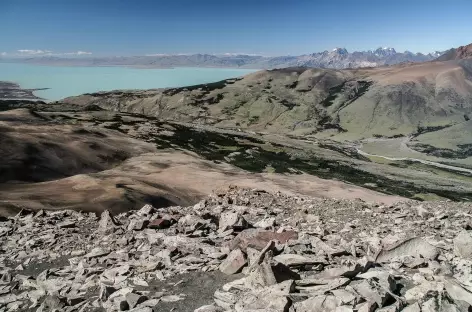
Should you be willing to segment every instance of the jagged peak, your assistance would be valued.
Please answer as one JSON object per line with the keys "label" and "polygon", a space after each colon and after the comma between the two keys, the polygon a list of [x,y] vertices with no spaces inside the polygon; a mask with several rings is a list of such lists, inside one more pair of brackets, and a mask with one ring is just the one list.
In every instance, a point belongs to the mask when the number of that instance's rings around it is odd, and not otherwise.
{"label": "jagged peak", "polygon": [[332,52],[339,54],[343,54],[341,55],[347,54],[349,53],[347,49],[345,48],[340,48],[338,47],[332,50]]}

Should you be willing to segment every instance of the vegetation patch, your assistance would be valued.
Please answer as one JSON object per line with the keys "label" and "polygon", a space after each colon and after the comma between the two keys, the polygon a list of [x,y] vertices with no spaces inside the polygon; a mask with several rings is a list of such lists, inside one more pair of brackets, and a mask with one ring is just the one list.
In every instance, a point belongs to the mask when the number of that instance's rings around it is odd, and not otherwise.
{"label": "vegetation patch", "polygon": [[453,125],[443,125],[441,126],[419,126],[418,125],[417,130],[413,135],[413,137],[419,136],[419,135],[427,133],[432,132],[438,131],[452,126]]}
{"label": "vegetation patch", "polygon": [[206,92],[209,92],[215,90],[224,88],[227,84],[232,84],[241,79],[242,78],[232,78],[234,79],[229,79],[223,80],[216,82],[196,85],[178,88],[172,88],[164,90],[163,93],[165,95],[172,96],[181,92],[186,91],[191,91],[200,89]]}
{"label": "vegetation patch", "polygon": [[[413,199],[418,194],[434,193],[439,196],[453,200],[472,200],[472,192],[468,193],[426,189],[410,182],[394,180],[383,176],[377,175],[358,169],[351,164],[323,158],[311,153],[295,154],[293,149],[280,146],[277,150],[266,148],[267,142],[247,135],[229,134],[198,129],[177,124],[173,124],[175,131],[173,136],[147,135],[146,140],[156,143],[159,148],[178,148],[193,151],[208,160],[219,162],[226,162],[245,170],[258,173],[267,172],[294,174],[303,172],[326,179],[335,179],[369,188],[387,194],[398,195]],[[161,124],[156,121],[157,125]]]}
{"label": "vegetation patch", "polygon": [[345,82],[341,84],[330,88],[328,92],[328,96],[321,102],[321,104],[323,107],[327,107],[331,106],[338,95],[342,92],[346,82]]}
{"label": "vegetation patch", "polygon": [[408,147],[415,150],[428,155],[433,156],[444,158],[459,159],[464,159],[472,156],[472,144],[462,144],[458,145],[458,149],[454,150],[445,148],[440,148],[427,144],[417,143]]}

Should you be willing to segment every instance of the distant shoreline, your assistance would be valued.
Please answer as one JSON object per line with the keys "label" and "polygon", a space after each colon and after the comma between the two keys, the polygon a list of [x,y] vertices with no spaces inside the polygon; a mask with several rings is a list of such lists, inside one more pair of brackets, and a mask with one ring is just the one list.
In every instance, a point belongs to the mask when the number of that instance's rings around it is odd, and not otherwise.
{"label": "distant shoreline", "polygon": [[128,65],[124,64],[122,65],[118,64],[114,65],[102,65],[84,64],[62,63],[43,63],[39,62],[3,61],[0,60],[0,63],[9,64],[19,64],[39,66],[62,67],[85,67],[89,68],[110,67],[126,68],[139,69],[169,69],[190,68],[213,69],[220,69],[243,70],[253,70],[255,71],[266,70],[261,68],[245,67],[218,66],[167,66],[169,67],[163,66],[141,65]]}
{"label": "distant shoreline", "polygon": [[[44,99],[48,101],[55,101],[72,96],[103,91],[124,90],[141,90],[180,87],[215,82],[227,79],[241,77],[252,73],[257,70],[222,68],[198,68],[184,67],[173,69],[143,70],[121,66],[53,66],[23,63],[8,63],[2,62],[0,66],[0,81],[14,81],[20,84],[21,88],[16,86],[15,96],[11,95],[11,90],[0,97],[8,98]],[[17,94],[20,89],[24,90],[22,95]],[[29,95],[26,90],[30,90]]]}
{"label": "distant shoreline", "polygon": [[45,88],[23,89],[18,83],[9,81],[0,81],[0,100],[20,100],[45,101],[46,99],[39,97],[33,93],[36,91],[47,90],[50,88]]}

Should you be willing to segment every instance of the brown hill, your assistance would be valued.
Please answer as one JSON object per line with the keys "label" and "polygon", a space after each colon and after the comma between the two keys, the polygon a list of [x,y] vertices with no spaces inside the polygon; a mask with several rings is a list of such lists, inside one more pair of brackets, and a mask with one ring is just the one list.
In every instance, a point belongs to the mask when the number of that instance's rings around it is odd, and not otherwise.
{"label": "brown hill", "polygon": [[356,139],[378,136],[406,136],[416,133],[419,128],[443,127],[462,123],[472,115],[472,59],[451,62],[435,62],[369,69],[343,70],[292,68],[255,72],[242,78],[195,86],[162,90],[104,92],[68,98],[63,102],[84,105],[96,105],[108,110],[138,113],[157,117],[161,119],[212,125],[222,128],[236,128],[292,134],[320,134],[341,135]]}
{"label": "brown hill", "polygon": [[459,47],[459,48],[449,50],[449,51],[437,58],[437,61],[441,61],[458,60],[462,59],[471,58],[472,56],[472,44],[467,45]]}
{"label": "brown hill", "polygon": [[[202,135],[201,131],[188,129],[177,137],[175,128],[168,124],[154,125],[155,120],[103,111],[71,112],[31,111],[27,109],[16,109],[0,112],[0,184],[0,215],[14,215],[22,209],[71,209],[94,212],[100,212],[107,209],[115,213],[136,209],[149,202],[156,207],[193,204],[213,190],[223,186],[236,185],[252,188],[283,191],[292,194],[307,194],[320,197],[359,198],[371,201],[381,201],[389,203],[400,200],[401,197],[391,196],[339,181],[332,181],[305,174],[283,174],[259,171],[254,174],[241,168],[252,169],[243,163],[239,167],[230,165],[230,160],[213,162],[213,157],[204,158],[189,150],[190,146],[197,146],[195,139]],[[195,151],[202,155],[224,153],[217,146],[224,147],[226,137],[215,133],[212,139]],[[343,154],[327,150],[333,160]],[[224,149],[229,156],[236,146],[229,145]],[[248,149],[258,145],[244,146],[240,147],[255,155],[256,151]],[[237,144],[234,140],[228,139],[226,144]],[[180,141],[187,138],[189,144]],[[180,149],[178,143],[187,149]],[[247,160],[241,155],[241,162]]]}

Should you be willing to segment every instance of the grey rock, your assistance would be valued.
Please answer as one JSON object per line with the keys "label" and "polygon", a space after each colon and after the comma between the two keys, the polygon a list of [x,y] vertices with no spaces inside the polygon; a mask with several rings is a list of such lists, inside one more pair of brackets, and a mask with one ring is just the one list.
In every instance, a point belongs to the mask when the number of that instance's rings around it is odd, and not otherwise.
{"label": "grey rock", "polygon": [[167,295],[165,296],[160,297],[160,300],[164,302],[175,302],[185,299],[179,295]]}
{"label": "grey rock", "polygon": [[249,263],[250,266],[254,264],[259,264],[257,263],[260,259],[259,258],[259,253],[261,252],[256,249],[249,247],[247,249],[246,247],[246,252]]}
{"label": "grey rock", "polygon": [[276,221],[275,217],[268,217],[270,218],[265,218],[261,220],[257,221],[259,222],[254,223],[254,227],[266,229],[268,229],[276,225]]}
{"label": "grey rock", "polygon": [[0,304],[4,305],[10,303],[17,301],[18,298],[17,297],[15,294],[11,294],[7,294],[6,295],[0,296]]}
{"label": "grey rock", "polygon": [[356,297],[357,296],[353,293],[344,289],[334,289],[336,290],[331,290],[331,292],[336,298],[338,300],[342,303],[340,304],[351,304],[355,301]]}
{"label": "grey rock", "polygon": [[304,256],[296,254],[282,254],[275,257],[274,256],[274,260],[290,267],[295,266],[311,265],[316,264],[327,264],[326,260],[322,257],[318,257]]}
{"label": "grey rock", "polygon": [[138,210],[136,214],[139,216],[151,216],[154,211],[155,210],[153,206],[149,204],[147,204],[142,207],[142,208]]}
{"label": "grey rock", "polygon": [[323,271],[315,276],[318,278],[333,278],[342,277],[353,278],[364,270],[364,267],[358,264],[350,266],[335,267],[323,270]]}
{"label": "grey rock", "polygon": [[419,258],[421,257],[432,260],[436,259],[439,253],[438,249],[427,242],[423,239],[419,237],[415,237],[404,241],[388,249],[384,249],[379,252],[374,261],[381,262],[387,262],[394,258],[404,256],[410,256]]}
{"label": "grey rock", "polygon": [[375,302],[371,302],[367,301],[367,302],[360,304],[357,309],[358,312],[373,312],[377,310],[378,308],[378,304]]}
{"label": "grey rock", "polygon": [[416,303],[413,303],[405,307],[402,311],[405,312],[421,312],[421,308],[419,304],[417,303],[419,302],[414,302]]}
{"label": "grey rock", "polygon": [[223,310],[219,307],[213,304],[211,305],[206,305],[201,307],[194,310],[194,312],[222,312]]}
{"label": "grey rock", "polygon": [[425,209],[423,205],[418,205],[416,208],[416,212],[419,217],[427,219],[433,216],[433,213],[432,213],[426,209]]}
{"label": "grey rock", "polygon": [[112,231],[118,224],[118,223],[108,210],[106,210],[101,213],[98,230],[103,233],[108,231]]}
{"label": "grey rock", "polygon": [[318,296],[315,296],[303,301],[294,303],[293,306],[296,312],[310,312],[314,311],[321,312],[331,312],[335,311],[337,307],[341,306],[341,302],[334,296],[330,295],[322,295]]}
{"label": "grey rock", "polygon": [[425,280],[424,282],[418,285],[407,290],[406,289],[405,296],[404,294],[406,300],[411,303],[414,302],[419,301],[426,297],[428,293],[435,292],[441,292],[444,288],[444,282],[428,281]]}
{"label": "grey rock", "polygon": [[55,295],[50,295],[46,297],[43,303],[45,308],[49,310],[60,310],[64,307],[66,303],[64,298],[61,298]]}
{"label": "grey rock", "polygon": [[81,303],[85,300],[85,296],[84,294],[80,295],[78,294],[76,295],[71,295],[73,296],[68,295],[67,298],[67,304],[70,306],[75,306]]}
{"label": "grey rock", "polygon": [[435,298],[433,297],[422,303],[421,307],[421,311],[424,312],[441,312],[439,304],[437,298]]}
{"label": "grey rock", "polygon": [[[469,305],[461,307],[453,303],[450,303],[444,300],[444,301],[441,302],[440,311],[443,312],[455,312],[468,311],[469,309]],[[415,310],[414,312],[416,312]]]}
{"label": "grey rock", "polygon": [[130,312],[153,312],[153,309],[150,307],[139,307],[137,308],[135,308],[128,311]]}
{"label": "grey rock", "polygon": [[96,258],[105,256],[109,254],[111,252],[108,250],[106,250],[102,248],[98,247],[97,247],[93,249],[90,252],[84,256],[87,258]]}
{"label": "grey rock", "polygon": [[380,287],[374,282],[370,280],[363,280],[362,282],[355,284],[351,284],[352,288],[361,296],[368,302],[376,302],[379,307],[383,307],[389,298],[391,297],[388,291]]}
{"label": "grey rock", "polygon": [[160,299],[150,299],[140,303],[137,307],[140,308],[148,307],[153,308],[157,306],[161,301]]}
{"label": "grey rock", "polygon": [[472,259],[472,231],[463,231],[457,235],[454,239],[454,253],[458,256],[467,259]]}
{"label": "grey rock", "polygon": [[117,289],[111,286],[105,285],[106,284],[101,284],[100,288],[100,292],[99,296],[100,300],[105,301],[110,297],[110,295],[114,293]]}
{"label": "grey rock", "polygon": [[240,312],[244,312],[254,310],[259,311],[286,312],[292,303],[287,297],[292,289],[292,281],[287,281],[253,292],[247,292],[242,294],[235,305],[235,311]]}
{"label": "grey rock", "polygon": [[234,306],[238,299],[238,297],[234,294],[230,292],[226,292],[218,290],[214,292],[214,298],[216,305],[226,310],[231,310]]}
{"label": "grey rock", "polygon": [[74,221],[63,221],[65,222],[61,222],[56,225],[60,228],[74,228],[76,224],[76,222]]}
{"label": "grey rock", "polygon": [[313,237],[312,239],[311,237],[311,243],[312,247],[316,250],[321,250],[325,253],[330,256],[339,256],[348,254],[348,252],[343,248],[330,246],[317,237]]}
{"label": "grey rock", "polygon": [[445,279],[445,288],[448,295],[455,301],[461,301],[465,302],[471,306],[472,306],[472,293],[466,289],[458,282],[454,279],[452,278],[449,278]]}
{"label": "grey rock", "polygon": [[149,222],[150,221],[141,219],[139,220],[133,220],[129,223],[128,227],[128,231],[134,230],[136,231],[140,231],[146,228],[147,224],[149,224]]}
{"label": "grey rock", "polygon": [[251,293],[247,293],[242,295],[241,299],[236,303],[235,308],[235,312],[261,311],[268,312],[286,312],[290,306],[290,300],[285,296],[275,295],[269,296],[265,294],[263,295],[259,295]]}
{"label": "grey rock", "polygon": [[219,231],[220,233],[225,231],[229,229],[243,230],[249,227],[249,223],[238,213],[234,212],[227,212],[221,214],[219,222]]}
{"label": "grey rock", "polygon": [[427,263],[428,262],[424,259],[423,258],[409,257],[409,258],[404,260],[403,263],[405,266],[411,269],[415,269],[426,265]]}
{"label": "grey rock", "polygon": [[261,263],[252,267],[250,272],[249,272],[245,282],[248,288],[256,289],[273,285],[277,284],[277,279],[275,275],[271,265],[268,259],[263,259],[265,260]]}
{"label": "grey rock", "polygon": [[388,305],[390,306],[383,307],[375,311],[380,312],[398,312],[400,311],[398,307],[394,305]]}
{"label": "grey rock", "polygon": [[384,270],[376,269],[372,269],[368,271],[368,272],[357,275],[358,278],[367,279],[369,279],[373,280],[384,289],[391,292],[395,292],[395,291],[397,287],[395,279],[388,272]]}
{"label": "grey rock", "polygon": [[178,220],[179,229],[185,233],[190,233],[200,229],[206,228],[209,222],[208,222],[199,216],[193,215],[186,215]]}
{"label": "grey rock", "polygon": [[249,263],[251,264],[250,270],[253,266],[260,264],[265,259],[267,254],[272,251],[275,247],[276,243],[275,241],[269,241],[266,246],[259,252],[255,249],[248,247],[246,250],[247,253],[252,252],[254,252],[253,253],[249,259]]}
{"label": "grey rock", "polygon": [[315,278],[313,279],[303,279],[295,282],[296,284],[296,288],[299,292],[311,294],[313,296],[322,295],[328,292],[339,288],[345,286],[351,282],[348,278],[342,278],[326,279],[326,280]]}
{"label": "grey rock", "polygon": [[133,308],[140,304],[144,302],[148,299],[147,297],[136,293],[129,293],[125,295],[125,298],[130,308]]}

